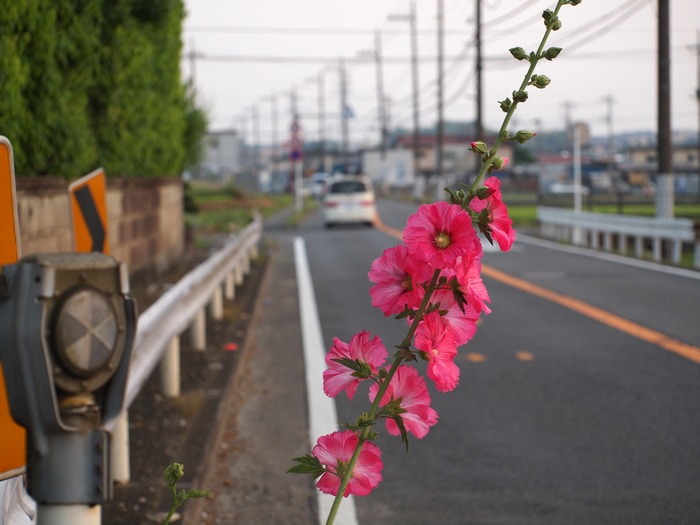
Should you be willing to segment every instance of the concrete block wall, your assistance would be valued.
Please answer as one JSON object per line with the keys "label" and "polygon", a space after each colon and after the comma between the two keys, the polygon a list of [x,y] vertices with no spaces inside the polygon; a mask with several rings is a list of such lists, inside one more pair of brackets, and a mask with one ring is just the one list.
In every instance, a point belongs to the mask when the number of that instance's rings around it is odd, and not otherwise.
{"label": "concrete block wall", "polygon": [[[111,256],[128,265],[130,276],[151,276],[160,274],[174,265],[183,254],[185,247],[184,237],[183,188],[181,181],[173,178],[153,179],[117,179],[107,178],[108,232]],[[44,252],[67,252],[72,250],[71,228],[67,190],[69,182],[62,179],[42,177],[18,177],[16,181],[18,213],[22,255]]]}

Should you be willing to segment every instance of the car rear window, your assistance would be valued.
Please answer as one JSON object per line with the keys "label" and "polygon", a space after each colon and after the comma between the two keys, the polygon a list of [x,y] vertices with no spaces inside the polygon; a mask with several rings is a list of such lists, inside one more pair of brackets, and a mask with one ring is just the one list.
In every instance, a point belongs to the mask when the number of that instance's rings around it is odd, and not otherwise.
{"label": "car rear window", "polygon": [[361,193],[367,191],[364,183],[360,181],[339,181],[332,184],[330,188],[329,192],[333,194],[356,193]]}

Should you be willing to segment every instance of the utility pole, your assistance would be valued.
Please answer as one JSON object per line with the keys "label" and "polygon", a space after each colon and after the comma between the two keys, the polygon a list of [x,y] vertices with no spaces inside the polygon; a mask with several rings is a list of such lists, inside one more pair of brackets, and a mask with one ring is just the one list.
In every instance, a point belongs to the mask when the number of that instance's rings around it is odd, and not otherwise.
{"label": "utility pole", "polygon": [[697,83],[696,96],[698,103],[698,153],[698,169],[700,173],[700,30],[698,30],[696,36],[696,44],[695,51],[697,55],[697,72],[698,78]]}
{"label": "utility pole", "polygon": [[476,74],[476,122],[475,131],[477,140],[484,140],[483,131],[482,98],[482,49],[481,26],[481,0],[476,0],[476,32],[475,36],[476,56],[475,64]]}
{"label": "utility pole", "polygon": [[380,151],[382,162],[385,162],[387,145],[387,132],[385,108],[385,102],[383,80],[382,55],[381,44],[381,35],[379,31],[375,31],[375,54],[376,76],[376,80],[378,104],[378,116],[380,139]]}
{"label": "utility pole", "polygon": [[189,58],[190,72],[190,82],[193,89],[196,87],[196,59],[197,59],[195,47],[195,39],[191,37],[190,42],[190,52],[188,58]]}
{"label": "utility pole", "polygon": [[296,91],[292,90],[290,94],[291,125],[290,134],[290,157],[293,167],[294,192],[295,200],[295,209],[298,213],[303,210],[303,197],[302,193],[303,179],[303,160],[302,156],[303,148],[301,141],[301,129],[297,104],[297,96]]}
{"label": "utility pole", "polygon": [[[414,177],[416,181],[421,177],[420,168],[420,121],[419,90],[418,50],[417,39],[417,17],[416,13],[415,0],[411,0],[410,7],[411,48],[412,76],[413,114],[413,161]],[[417,192],[414,189],[415,197],[418,198]]]}
{"label": "utility pole", "polygon": [[437,107],[438,114],[437,118],[436,137],[436,175],[437,179],[436,198],[440,199],[442,188],[444,184],[443,155],[444,128],[443,115],[443,69],[444,51],[443,47],[444,43],[444,0],[438,0],[437,15],[438,32],[437,30],[438,40],[437,45],[438,49],[437,94],[438,98]]}
{"label": "utility pole", "polygon": [[615,150],[613,126],[613,105],[615,104],[615,100],[612,95],[608,95],[603,100],[606,105],[606,117],[608,145],[607,146],[608,164],[611,169],[614,164]]}
{"label": "utility pole", "polygon": [[258,172],[260,164],[260,137],[259,114],[257,105],[251,107],[252,132],[253,138],[252,137],[253,157],[253,179],[258,182],[259,179],[259,174]]}
{"label": "utility pole", "polygon": [[278,148],[279,144],[278,135],[278,111],[277,96],[273,94],[270,98],[271,104],[271,131],[272,135],[271,156],[271,170],[273,178],[277,167]]}
{"label": "utility pole", "polygon": [[326,171],[325,160],[325,143],[326,139],[325,134],[325,112],[324,83],[323,72],[320,72],[318,78],[318,84],[319,128],[319,145],[320,167],[320,171],[324,172]]}
{"label": "utility pole", "polygon": [[674,191],[671,108],[670,47],[670,11],[669,0],[658,0],[658,106],[657,113],[658,123],[657,138],[658,165],[656,201],[656,217],[663,218],[672,218],[674,214]]}
{"label": "utility pole", "polygon": [[344,61],[340,59],[339,66],[341,110],[341,160],[346,169],[347,169],[349,162],[349,128],[348,124],[349,114],[349,108],[347,104],[347,81]]}
{"label": "utility pole", "polygon": [[412,91],[413,113],[413,138],[412,142],[414,182],[414,197],[417,199],[423,196],[423,185],[420,180],[422,176],[420,168],[420,117],[419,94],[419,74],[417,32],[417,20],[415,4],[415,0],[411,0],[410,5],[410,10],[408,15],[389,15],[388,20],[403,21],[408,20],[410,24],[411,57],[412,73]]}

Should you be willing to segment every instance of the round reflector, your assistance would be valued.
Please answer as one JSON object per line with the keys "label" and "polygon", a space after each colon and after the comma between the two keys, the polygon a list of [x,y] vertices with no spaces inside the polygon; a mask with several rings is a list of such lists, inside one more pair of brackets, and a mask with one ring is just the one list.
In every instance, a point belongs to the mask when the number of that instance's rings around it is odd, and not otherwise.
{"label": "round reflector", "polygon": [[89,287],[81,287],[60,302],[56,314],[54,328],[56,353],[65,367],[72,373],[82,377],[88,377],[107,366],[115,351],[118,333],[118,322],[116,313],[112,304],[108,297],[97,289]]}

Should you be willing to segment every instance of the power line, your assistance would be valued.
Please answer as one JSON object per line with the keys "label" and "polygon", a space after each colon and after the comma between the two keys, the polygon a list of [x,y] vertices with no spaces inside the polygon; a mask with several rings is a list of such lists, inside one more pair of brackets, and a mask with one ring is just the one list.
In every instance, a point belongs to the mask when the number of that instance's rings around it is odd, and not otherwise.
{"label": "power line", "polygon": [[[190,33],[205,33],[278,34],[303,35],[311,36],[316,35],[323,36],[354,35],[365,35],[369,36],[373,35],[376,30],[367,28],[324,28],[302,27],[270,27],[260,26],[254,27],[232,26],[185,26],[184,31]],[[382,28],[382,33],[398,35],[402,35],[406,32],[398,28]],[[438,30],[432,29],[421,29],[417,30],[418,34],[435,36]],[[444,35],[459,36],[464,36],[464,31],[460,30],[446,30]]]}

